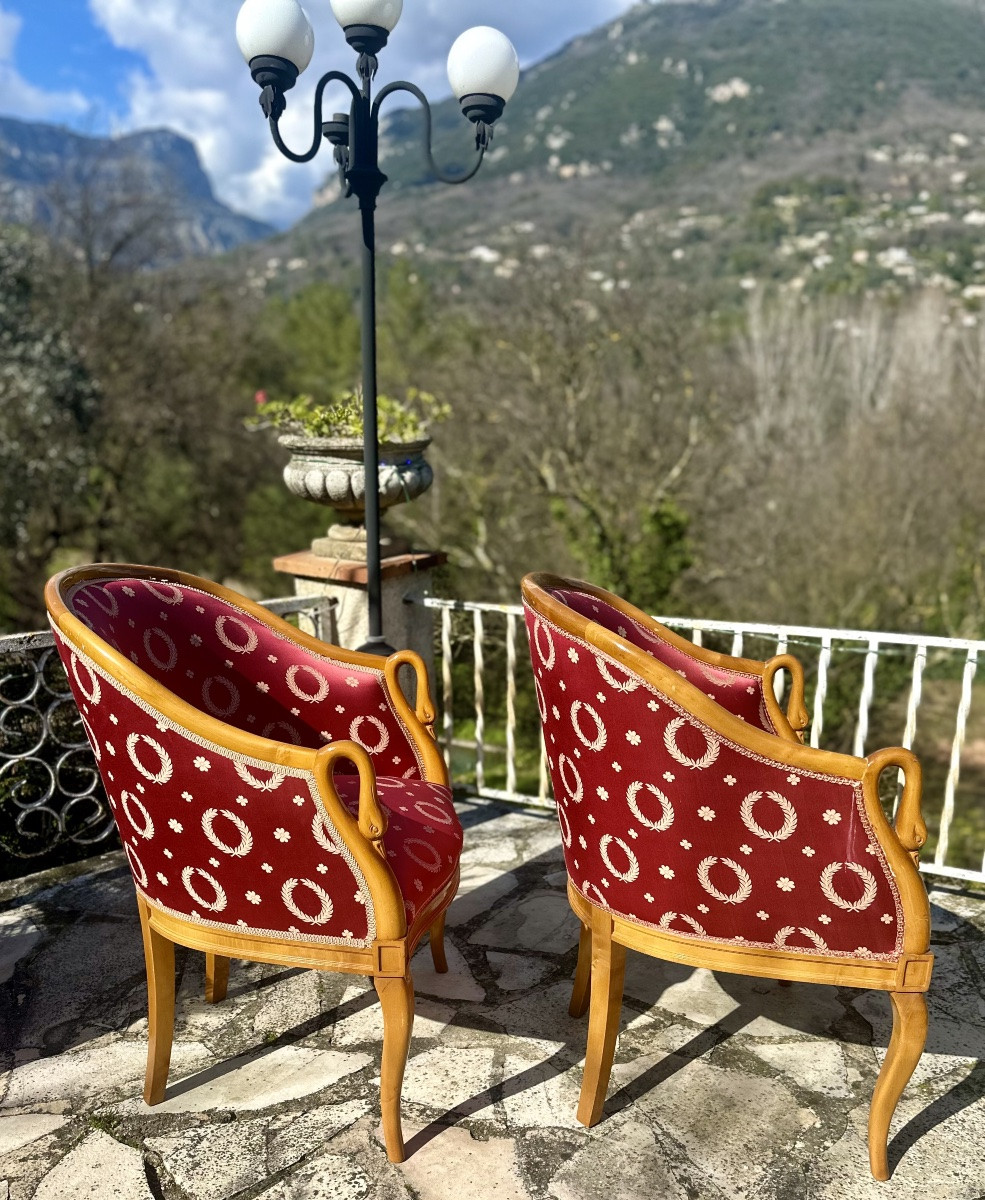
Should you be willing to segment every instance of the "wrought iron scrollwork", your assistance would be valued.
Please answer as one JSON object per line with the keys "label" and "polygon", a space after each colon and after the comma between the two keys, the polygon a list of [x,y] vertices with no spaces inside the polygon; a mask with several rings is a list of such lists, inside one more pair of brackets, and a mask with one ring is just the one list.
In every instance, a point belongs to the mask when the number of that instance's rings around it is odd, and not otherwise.
{"label": "wrought iron scrollwork", "polygon": [[91,854],[113,838],[114,823],[82,722],[50,635],[38,634],[0,639],[0,851],[19,860],[45,857],[71,843]]}

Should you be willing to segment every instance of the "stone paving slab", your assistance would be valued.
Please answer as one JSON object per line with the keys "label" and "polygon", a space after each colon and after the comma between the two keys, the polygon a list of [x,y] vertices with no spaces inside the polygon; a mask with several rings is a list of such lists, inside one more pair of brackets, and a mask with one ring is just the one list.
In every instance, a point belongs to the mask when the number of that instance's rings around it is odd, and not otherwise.
{"label": "stone paving slab", "polygon": [[202,955],[179,951],[174,1056],[166,1100],[150,1109],[140,1097],[146,1049],[146,1000],[139,928],[129,875],[118,856],[0,888],[0,1200],[611,1200],[985,1200],[985,893],[940,889],[932,894],[935,967],[928,1048],[893,1122],[892,1181],[877,1184],[868,1173],[865,1131],[869,1101],[891,1028],[889,1000],[878,993],[779,983],[688,969],[630,953],[624,1007],[604,1121],[587,1131],[575,1119],[588,1023],[567,1014],[578,927],[568,908],[559,839],[553,818],[493,805],[462,804],[466,836],[462,889],[447,918],[448,975],[435,974],[426,945],[413,960],[418,1013],[402,1095],[408,1160],[397,1167],[386,1160],[379,1123],[380,1012],[368,980],[234,962],[226,1001],[205,1004]]}

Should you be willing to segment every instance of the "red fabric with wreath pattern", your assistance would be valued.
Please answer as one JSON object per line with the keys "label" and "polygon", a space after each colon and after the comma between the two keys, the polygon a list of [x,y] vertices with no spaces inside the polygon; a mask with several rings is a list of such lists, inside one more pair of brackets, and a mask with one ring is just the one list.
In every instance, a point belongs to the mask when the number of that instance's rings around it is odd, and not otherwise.
{"label": "red fabric with wreath pattern", "polygon": [[809,953],[895,960],[902,950],[902,912],[895,882],[865,814],[860,785],[771,762],[710,731],[665,695],[596,650],[527,608],[527,625],[537,694],[569,877],[586,899],[633,921],[683,936]]}
{"label": "red fabric with wreath pattern", "polygon": [[[412,782],[377,777],[377,797],[388,816],[388,828],[382,840],[388,863],[396,878],[403,897],[409,927],[420,911],[449,883],[457,868],[463,844],[463,832],[453,805],[450,790],[439,784],[427,782]],[[336,776],[336,785],[342,801],[354,816],[358,811],[358,779]]]}
{"label": "red fabric with wreath pattern", "polygon": [[[313,774],[244,757],[194,735],[119,685],[56,631],[56,641],[97,762],[138,891],[165,911],[227,931],[359,946],[371,943],[376,933],[372,901],[360,869],[326,814]],[[405,902],[408,922],[444,888],[455,872],[463,839],[449,789],[435,783],[377,776],[377,793],[390,818],[383,845]],[[358,777],[336,773],[336,789],[351,812],[358,812]]]}
{"label": "red fabric with wreath pattern", "polygon": [[304,648],[240,608],[195,588],[158,581],[123,578],[106,583],[85,583],[74,588],[67,598],[67,607],[97,635],[187,703],[243,731],[312,748],[337,740],[354,740],[371,754],[378,774],[420,780],[424,774],[414,744],[392,706],[382,670],[340,663]]}
{"label": "red fabric with wreath pattern", "polygon": [[671,668],[735,716],[771,733],[777,732],[765,706],[762,677],[733,670],[713,667],[681,651],[656,633],[595,596],[567,589],[554,589],[550,594],[583,616],[625,639]]}

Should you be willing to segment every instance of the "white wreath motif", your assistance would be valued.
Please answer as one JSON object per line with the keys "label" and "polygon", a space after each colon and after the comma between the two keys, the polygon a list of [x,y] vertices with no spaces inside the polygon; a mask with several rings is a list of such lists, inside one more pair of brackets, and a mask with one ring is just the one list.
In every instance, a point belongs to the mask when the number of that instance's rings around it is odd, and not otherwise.
{"label": "white wreath motif", "polygon": [[[203,702],[212,714],[220,718],[227,718],[237,711],[240,703],[240,694],[237,688],[230,680],[220,676],[210,676],[202,685],[202,696]],[[224,685],[229,691],[229,705],[224,709],[215,704],[211,696],[212,686],[217,683]]]}
{"label": "white wreath motif", "polygon": [[[164,671],[171,671],[178,661],[178,650],[173,640],[164,630],[154,627],[145,631],[143,637],[143,645],[148,656],[155,666]],[[164,640],[168,648],[169,656],[166,662],[159,659],[151,648],[151,639],[153,635],[157,635]]]}
{"label": "white wreath motif", "polygon": [[[221,912],[227,907],[227,897],[223,889],[214,877],[200,868],[186,867],[181,872],[182,882],[186,890],[195,902],[211,912]],[[215,889],[215,899],[211,904],[197,893],[192,885],[192,877],[199,875]]]}
{"label": "white wreath motif", "polygon": [[[350,727],[350,738],[370,754],[379,754],[386,749],[390,741],[390,735],[383,722],[374,716],[360,716],[354,719]],[[380,736],[379,742],[374,746],[369,745],[359,737],[359,731],[363,722],[369,722],[378,732]]]}
{"label": "white wreath motif", "polygon": [[785,926],[779,930],[774,941],[775,947],[783,949],[787,948],[787,941],[795,932],[799,932],[811,941],[820,952],[828,952],[829,948],[826,943],[818,934],[807,928],[801,927]]}
{"label": "white wreath motif", "polygon": [[676,718],[667,725],[664,734],[664,743],[671,756],[681,765],[698,770],[704,770],[711,766],[719,756],[720,744],[709,732],[701,731],[707,742],[707,750],[701,758],[695,759],[689,757],[681,751],[677,744],[677,736],[679,732],[687,723],[684,718]]}
{"label": "white wreath motif", "polygon": [[[653,784],[637,782],[630,785],[627,791],[627,803],[632,813],[641,824],[650,829],[659,832],[665,832],[673,823],[676,816],[671,800]],[[643,814],[637,803],[637,797],[643,786],[658,799],[662,808],[662,815],[659,821],[653,822]]]}
{"label": "white wreath motif", "polygon": [[[640,872],[639,862],[630,847],[622,839],[606,833],[600,840],[599,848],[602,859],[606,867],[613,876],[625,883],[634,883],[639,876]],[[621,872],[614,866],[609,857],[608,849],[612,842],[616,843],[629,859],[629,865],[627,872]]]}
{"label": "white wreath motif", "polygon": [[707,936],[706,931],[699,923],[696,919],[686,914],[679,914],[676,912],[667,912],[661,917],[657,927],[662,930],[673,932],[680,932],[671,929],[671,925],[675,920],[680,919],[690,926],[696,933],[703,936]]}
{"label": "white wreath motif", "polygon": [[[860,912],[869,908],[875,900],[877,892],[877,881],[875,876],[860,864],[835,862],[826,867],[820,877],[821,888],[828,901],[841,909],[852,912]],[[842,868],[846,868],[858,875],[865,885],[862,896],[856,901],[847,901],[834,890],[833,883],[834,877]]]}
{"label": "white wreath motif", "polygon": [[[593,751],[600,751],[605,747],[607,740],[607,732],[600,716],[593,706],[585,702],[577,700],[572,703],[570,714],[572,724],[575,734],[584,746]],[[578,715],[583,707],[596,723],[596,735],[595,739],[589,739],[583,732],[578,723]]]}
{"label": "white wreath motif", "polygon": [[328,853],[332,855],[341,856],[342,852],[336,843],[332,840],[331,831],[322,812],[316,811],[312,823],[312,834],[320,846]]}
{"label": "white wreath motif", "polygon": [[[556,659],[556,652],[552,635],[544,622],[538,616],[534,625],[534,644],[541,662],[548,671],[552,669]],[[540,634],[543,629],[547,634],[547,641],[549,648],[549,656],[545,656],[540,643]]]}
{"label": "white wreath motif", "polygon": [[268,723],[264,728],[261,736],[271,738],[275,740],[285,740],[280,737],[274,738],[275,731],[282,730],[286,733],[287,739],[295,745],[300,745],[301,740],[298,732],[294,726],[288,722],[283,720],[279,720]]}
{"label": "white wreath motif", "polygon": [[[119,615],[119,606],[116,597],[105,586],[92,584],[85,589],[83,594],[94,603],[105,614],[111,617]],[[100,602],[99,596],[108,599],[109,607]]]}
{"label": "white wreath motif", "polygon": [[587,880],[583,884],[581,889],[586,898],[590,900],[588,893],[593,892],[597,898],[596,902],[603,908],[609,908],[607,900],[596,885]]}
{"label": "white wreath motif", "polygon": [[[183,593],[176,585],[160,582],[156,584],[144,579],[143,585],[151,594],[164,603],[173,606],[181,604],[184,598]],[[170,589],[170,594],[161,589]]]}
{"label": "white wreath motif", "polygon": [[643,626],[637,622],[633,622],[639,634],[647,641],[652,644],[665,646],[669,645],[663,637],[653,632],[648,630]]}
{"label": "white wreath motif", "polygon": [[556,809],[561,829],[563,843],[565,847],[570,849],[572,842],[572,833],[569,820],[563,807],[559,804]]}
{"label": "white wreath motif", "polygon": [[[94,705],[98,705],[101,698],[101,684],[98,676],[90,666],[73,653],[70,660],[73,675],[81,693],[88,702]],[[86,688],[79,677],[78,668],[81,664],[90,677],[92,688],[91,694]]]}
{"label": "white wreath motif", "polygon": [[80,713],[80,719],[97,763],[101,761],[102,755],[102,750],[98,741],[86,717]]}
{"label": "white wreath motif", "polygon": [[250,770],[246,763],[239,761],[234,761],[234,767],[241,780],[256,790],[271,792],[276,790],[282,785],[287,773],[272,770],[271,777],[268,781],[259,780]]}
{"label": "white wreath motif", "polygon": [[[432,874],[438,873],[442,866],[442,856],[436,848],[422,839],[413,838],[405,840],[403,847],[409,858],[424,870]],[[416,855],[410,848],[412,846],[423,847],[433,857],[431,862],[426,861]]]}
{"label": "white wreath motif", "polygon": [[[257,633],[242,620],[234,616],[222,615],[216,619],[215,626],[216,635],[225,647],[238,654],[247,654],[256,649],[259,641]],[[247,641],[245,645],[239,645],[230,640],[225,633],[225,626],[227,622],[231,622],[246,633]]]}
{"label": "white wreath motif", "polygon": [[740,810],[741,819],[749,831],[763,840],[775,842],[787,840],[796,830],[798,821],[796,812],[792,803],[776,791],[767,791],[766,796],[779,806],[784,815],[783,825],[777,832],[770,832],[757,824],[753,816],[753,810],[757,802],[764,797],[762,791],[753,791],[746,796],[742,803]]}
{"label": "white wreath motif", "polygon": [[[121,792],[121,805],[126,816],[132,826],[140,836],[146,840],[152,839],[155,831],[154,822],[146,807],[138,797],[125,790]],[[134,819],[129,807],[129,802],[133,802],[140,811],[144,821],[143,828]]]}
{"label": "white wreath motif", "polygon": [[[572,759],[566,755],[560,755],[558,762],[558,769],[562,785],[566,793],[566,799],[579,804],[583,797],[583,783],[579,772]],[[575,775],[576,784],[574,788],[569,785],[565,770],[567,764]]]}
{"label": "white wreath motif", "polygon": [[542,723],[546,723],[547,717],[547,705],[542,688],[539,681],[535,679],[534,681],[538,707],[538,709]]}
{"label": "white wreath motif", "polygon": [[[283,902],[290,912],[301,920],[309,924],[322,925],[328,922],[333,914],[333,903],[327,892],[311,880],[290,878],[284,882],[281,891],[281,895]],[[322,906],[320,913],[313,917],[306,914],[294,903],[293,896],[295,889],[299,886],[304,886],[310,889],[318,898],[321,902]]]}
{"label": "white wreath motif", "polygon": [[[738,863],[731,859],[709,856],[701,861],[698,867],[698,879],[704,889],[715,898],[724,903],[737,905],[744,902],[750,895],[752,891],[752,884],[750,876]],[[710,868],[719,862],[731,869],[735,874],[739,885],[738,889],[730,895],[719,891],[710,881]]]}
{"label": "white wreath motif", "polygon": [[[173,774],[173,764],[168,754],[160,744],[148,735],[133,733],[128,736],[126,744],[128,754],[134,766],[143,777],[156,784],[166,784],[171,778]],[[159,769],[156,773],[148,770],[138,761],[135,751],[138,742],[143,742],[152,748],[159,756]]]}
{"label": "white wreath motif", "polygon": [[[249,854],[253,847],[254,841],[251,831],[241,818],[229,810],[217,810],[213,808],[208,810],[203,814],[202,823],[203,832],[209,841],[217,848],[234,857],[242,858]],[[231,846],[222,841],[214,831],[214,821],[220,814],[232,822],[236,827],[240,835],[241,840],[238,846]]]}
{"label": "white wreath motif", "polygon": [[[297,664],[290,667],[287,672],[286,679],[289,690],[298,698],[306,702],[317,703],[325,699],[330,689],[328,680],[321,673],[311,666],[306,664]],[[297,673],[302,670],[308,672],[318,680],[317,689],[315,694],[306,693],[300,688],[297,682]]]}
{"label": "white wreath motif", "polygon": [[416,812],[425,819],[441,825],[453,825],[453,817],[439,805],[437,801],[425,800],[415,801],[414,807]]}
{"label": "white wreath motif", "polygon": [[134,850],[129,844],[125,844],[125,849],[133,871],[138,882],[141,887],[147,887],[148,883],[148,877],[145,869],[141,861]]}
{"label": "white wreath motif", "polygon": [[621,693],[628,694],[635,692],[641,684],[641,680],[633,675],[629,668],[618,667],[618,669],[625,671],[628,677],[625,681],[620,681],[612,675],[605,659],[601,656],[596,656],[596,662],[601,676],[612,688]]}

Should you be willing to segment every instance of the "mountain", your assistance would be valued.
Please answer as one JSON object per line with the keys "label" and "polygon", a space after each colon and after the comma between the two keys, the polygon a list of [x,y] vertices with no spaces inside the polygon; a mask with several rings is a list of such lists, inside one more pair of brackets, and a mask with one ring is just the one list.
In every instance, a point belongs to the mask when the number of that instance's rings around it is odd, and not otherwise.
{"label": "mountain", "polygon": [[53,125],[0,118],[0,221],[39,226],[76,244],[96,238],[101,252],[123,252],[141,260],[139,265],[162,265],[192,256],[217,254],[270,235],[273,227],[233,211],[216,200],[193,143],[168,130],[149,130],[115,138],[88,137]]}
{"label": "mountain", "polygon": [[[602,270],[631,272],[642,251],[653,252],[668,276],[712,278],[736,289],[768,278],[796,282],[809,289],[907,287],[932,281],[977,302],[985,293],[985,18],[980,0],[688,0],[634,5],[622,18],[572,42],[524,74],[477,181],[458,189],[430,183],[420,150],[420,116],[411,108],[388,116],[382,145],[390,183],[381,197],[378,221],[382,249],[450,273],[494,270],[502,276],[536,256],[570,253]],[[323,206],[264,250],[281,250],[283,261],[353,264],[358,247],[356,214],[329,177]],[[469,159],[470,132],[452,100],[435,106],[436,157],[442,164]]]}

